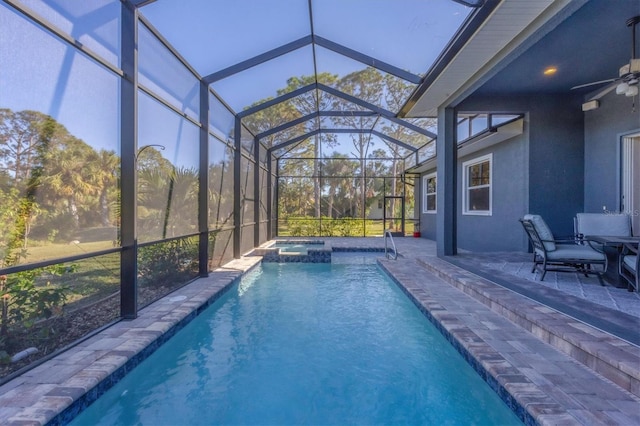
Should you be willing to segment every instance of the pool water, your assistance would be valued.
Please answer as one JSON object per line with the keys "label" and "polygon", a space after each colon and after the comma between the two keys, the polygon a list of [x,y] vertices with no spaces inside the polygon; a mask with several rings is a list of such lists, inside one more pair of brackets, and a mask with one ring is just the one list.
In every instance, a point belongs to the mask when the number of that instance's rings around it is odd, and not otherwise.
{"label": "pool water", "polygon": [[141,424],[146,425],[247,424],[274,425],[309,424],[356,424],[501,425],[522,424],[519,420],[400,290],[377,266],[365,262],[356,264],[264,264],[250,274],[137,367],[74,420],[73,425]]}

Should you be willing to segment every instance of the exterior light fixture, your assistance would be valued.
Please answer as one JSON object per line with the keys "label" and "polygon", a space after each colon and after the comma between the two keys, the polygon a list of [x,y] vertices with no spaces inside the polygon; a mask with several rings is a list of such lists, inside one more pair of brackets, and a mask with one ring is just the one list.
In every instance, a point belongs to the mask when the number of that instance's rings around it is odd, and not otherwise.
{"label": "exterior light fixture", "polygon": [[628,86],[628,87],[624,94],[625,94],[626,97],[632,97],[636,95],[638,95],[639,91],[637,84],[632,86]]}
{"label": "exterior light fixture", "polygon": [[557,67],[553,66],[548,66],[550,67],[545,68],[543,72],[543,73],[545,76],[549,76],[554,75],[557,71]]}
{"label": "exterior light fixture", "polygon": [[616,90],[616,94],[621,95],[621,94],[625,94],[628,89],[629,89],[629,85],[625,82],[621,82],[621,83],[617,85]]}
{"label": "exterior light fixture", "polygon": [[592,100],[582,104],[582,111],[584,112],[594,110],[598,108],[599,108],[600,105],[598,100]]}

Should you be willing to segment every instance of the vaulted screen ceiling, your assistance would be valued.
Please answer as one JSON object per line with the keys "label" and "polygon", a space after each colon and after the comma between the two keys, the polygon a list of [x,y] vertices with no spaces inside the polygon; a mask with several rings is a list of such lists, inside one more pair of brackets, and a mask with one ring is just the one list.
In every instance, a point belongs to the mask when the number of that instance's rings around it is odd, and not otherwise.
{"label": "vaulted screen ceiling", "polygon": [[157,32],[211,88],[242,120],[243,125],[268,148],[283,148],[313,135],[346,132],[356,130],[398,145],[398,154],[414,150],[435,138],[432,120],[424,119],[400,120],[397,115],[449,43],[484,0],[373,0],[250,0],[233,2],[218,0],[159,0],[139,2],[142,21],[149,30]]}

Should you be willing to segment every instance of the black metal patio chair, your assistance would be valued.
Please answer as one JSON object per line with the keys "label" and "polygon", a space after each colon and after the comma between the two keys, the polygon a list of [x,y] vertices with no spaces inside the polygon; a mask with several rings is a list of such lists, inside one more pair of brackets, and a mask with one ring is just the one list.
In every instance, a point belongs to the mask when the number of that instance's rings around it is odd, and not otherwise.
{"label": "black metal patio chair", "polygon": [[[574,272],[583,273],[586,277],[590,274],[596,274],[601,285],[604,285],[602,274],[607,270],[607,258],[604,252],[595,249],[589,245],[577,245],[574,238],[568,239],[555,239],[551,231],[541,216],[529,214],[520,219],[533,247],[533,264],[532,273],[540,266],[542,270],[541,281],[543,281],[548,271],[563,272]],[[598,265],[599,269],[591,268]]]}
{"label": "black metal patio chair", "polygon": [[639,276],[638,272],[640,268],[640,257],[638,253],[638,248],[626,243],[620,256],[619,269],[619,274],[628,284],[629,291],[633,291],[634,288],[638,292],[640,288],[639,283]]}

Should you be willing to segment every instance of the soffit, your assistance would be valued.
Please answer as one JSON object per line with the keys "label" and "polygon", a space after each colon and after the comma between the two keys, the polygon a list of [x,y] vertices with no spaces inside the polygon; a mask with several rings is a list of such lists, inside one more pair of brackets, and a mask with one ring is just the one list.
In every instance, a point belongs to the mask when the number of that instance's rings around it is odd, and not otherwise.
{"label": "soffit", "polygon": [[452,102],[481,79],[489,71],[516,49],[568,4],[570,0],[503,0],[494,10],[472,37],[455,56],[416,102],[407,112],[406,117],[436,117],[438,107]]}

